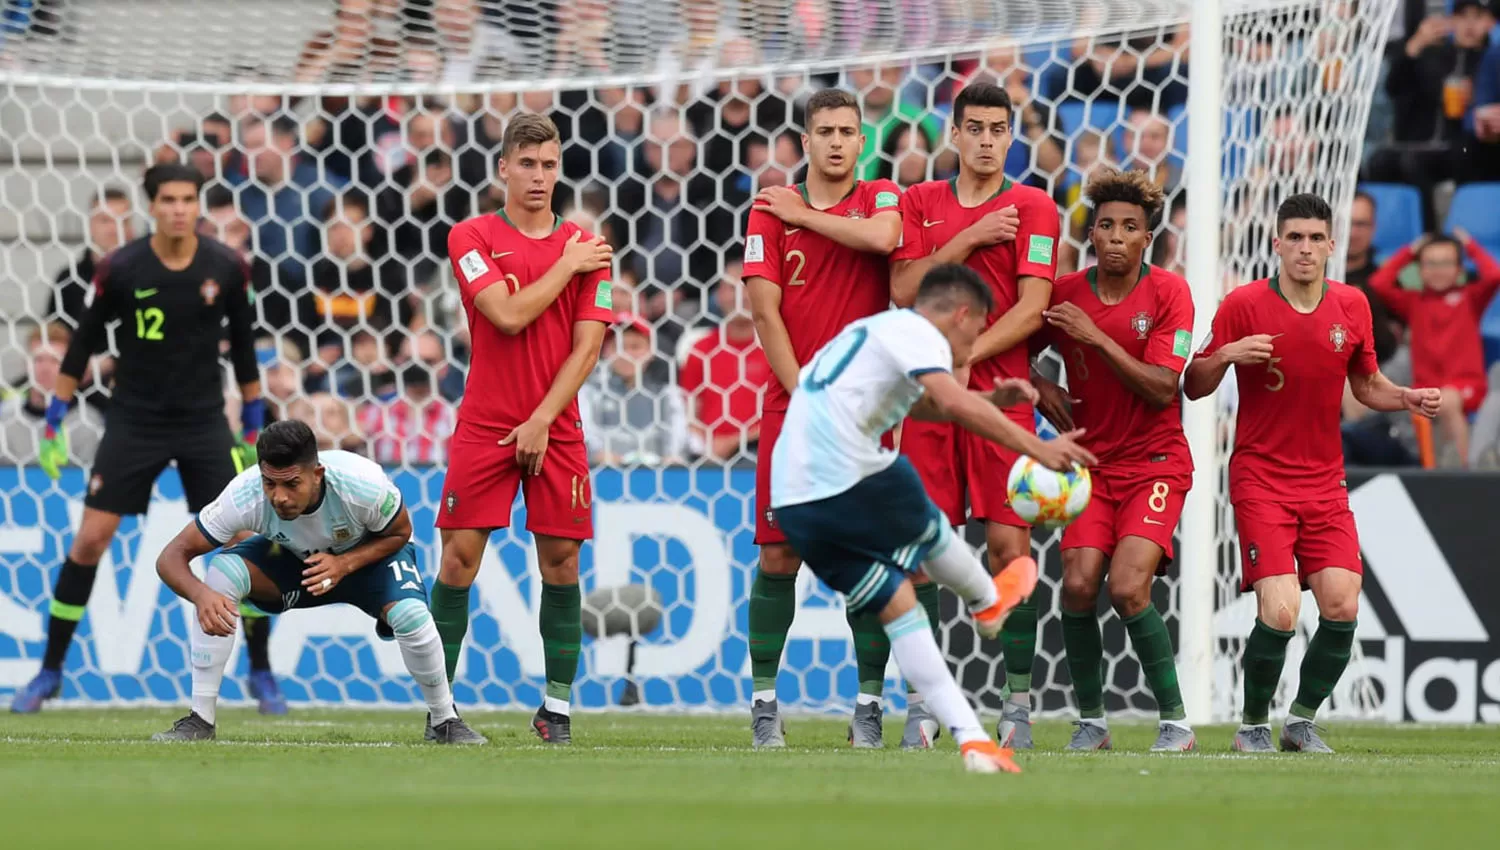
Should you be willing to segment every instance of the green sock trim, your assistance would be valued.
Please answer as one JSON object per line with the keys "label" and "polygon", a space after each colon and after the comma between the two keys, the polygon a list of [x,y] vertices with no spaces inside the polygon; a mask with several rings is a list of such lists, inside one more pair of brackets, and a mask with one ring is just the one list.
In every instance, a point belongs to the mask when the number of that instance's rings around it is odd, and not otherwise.
{"label": "green sock trim", "polygon": [[1168,628],[1161,614],[1154,605],[1149,605],[1141,612],[1123,621],[1148,686],[1159,705],[1160,720],[1185,721],[1186,714],[1175,664],[1175,657]]}
{"label": "green sock trim", "polygon": [[50,615],[55,618],[72,622],[80,622],[84,615],[86,610],[86,605],[70,605],[53,599],[50,604]]}
{"label": "green sock trim", "polygon": [[452,586],[436,580],[433,585],[429,609],[441,640],[445,658],[446,672],[449,682],[453,680],[460,657],[469,622],[469,588]]}
{"label": "green sock trim", "polygon": [[1103,702],[1103,656],[1102,637],[1097,615],[1094,611],[1074,612],[1062,610],[1061,621],[1066,662],[1070,673],[1077,709],[1082,719],[1100,719],[1105,716]]}
{"label": "green sock trim", "polygon": [[796,575],[773,575],[757,570],[757,574],[752,584],[748,615],[748,645],[754,691],[774,690],[787,635],[795,615],[796,605]]}
{"label": "green sock trim", "polygon": [[1299,687],[1290,714],[1309,720],[1314,719],[1318,710],[1337,684],[1349,662],[1356,631],[1356,621],[1334,621],[1320,617],[1319,626],[1310,641],[1301,665]]}
{"label": "green sock trim", "polygon": [[885,672],[890,654],[890,641],[876,613],[872,612],[851,613],[846,610],[846,617],[851,629],[858,674],[860,694],[879,696],[883,694]]}
{"label": "green sock trim", "polygon": [[1029,696],[1036,651],[1038,611],[1035,597],[1017,606],[1006,619],[1000,635],[1008,695],[1024,694]]}
{"label": "green sock trim", "polygon": [[1269,723],[1269,710],[1284,667],[1287,645],[1295,633],[1272,628],[1257,618],[1245,646],[1242,662],[1244,689],[1242,723],[1246,725],[1265,725]]}
{"label": "green sock trim", "polygon": [[576,678],[582,637],[581,616],[581,593],[578,584],[555,585],[543,583],[542,587],[539,622],[544,652],[544,663],[548,695],[560,699],[569,699],[571,687]]}

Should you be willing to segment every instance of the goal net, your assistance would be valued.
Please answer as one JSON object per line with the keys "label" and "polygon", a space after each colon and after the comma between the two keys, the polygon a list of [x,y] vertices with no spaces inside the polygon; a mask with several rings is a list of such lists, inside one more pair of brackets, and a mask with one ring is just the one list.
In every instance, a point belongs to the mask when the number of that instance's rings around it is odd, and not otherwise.
{"label": "goal net", "polygon": [[[550,113],[565,137],[558,212],[606,236],[616,248],[615,308],[623,314],[583,395],[593,461],[596,537],[581,558],[588,630],[574,701],[587,709],[630,703],[665,709],[730,709],[748,702],[747,603],[752,578],[757,396],[769,373],[755,346],[737,273],[744,216],[756,188],[795,182],[804,163],[798,132],[806,96],[830,84],[859,92],[868,126],[858,174],[910,184],[955,173],[947,121],[953,95],[975,79],[1002,83],[1020,106],[1006,173],[1054,194],[1065,220],[1061,272],[1088,262],[1080,186],[1100,163],[1149,167],[1172,199],[1153,249],[1154,263],[1183,271],[1189,214],[1221,237],[1220,271],[1196,282],[1200,333],[1224,288],[1269,271],[1274,205],[1290,191],[1316,191],[1333,201],[1342,235],[1393,1],[1223,0],[1221,44],[1192,44],[1189,0],[992,0],[977,4],[936,0],[219,0],[7,0],[0,24],[0,291],[6,395],[0,500],[0,691],[23,684],[41,657],[51,582],[76,527],[107,400],[108,356],[97,359],[71,430],[75,465],[55,484],[34,467],[38,414],[100,253],[149,228],[139,178],[152,161],[187,160],[208,175],[203,222],[252,263],[266,388],[276,415],[312,421],[324,445],[361,451],[388,465],[407,496],[427,577],[435,575],[445,447],[469,362],[467,331],[444,251],[452,223],[503,203],[493,173],[502,127],[518,110]],[[146,518],[128,518],[104,563],[69,663],[63,699],[79,703],[181,702],[188,693],[185,610],[154,575],[154,556],[189,518],[175,474],[167,471]],[[462,703],[528,708],[541,700],[543,656],[535,618],[541,589],[521,509],[512,530],[496,534],[475,588],[472,627],[455,688]],[[1254,610],[1235,594],[1237,563],[1220,447],[1197,462],[1216,471],[1215,525],[1155,590],[1183,652],[1183,680],[1212,683],[1212,716],[1228,719],[1238,699],[1234,663]],[[415,701],[394,645],[379,641],[359,611],[330,609],[275,620],[271,656],[292,703],[383,704]],[[857,679],[840,601],[804,574],[781,682],[783,705],[816,711],[852,704]],[[1043,618],[1034,681],[1044,711],[1063,712],[1070,702],[1054,596],[1061,576],[1056,534],[1037,533]],[[1004,680],[997,646],[977,641],[950,597],[944,598],[944,646],[966,689],[993,709]],[[1109,710],[1146,713],[1153,705],[1112,613],[1105,632]],[[1188,82],[1216,87],[1221,113],[1192,116],[1222,126],[1218,149],[1188,150]],[[1186,208],[1189,155],[1220,163],[1220,203]],[[1193,52],[1208,49],[1223,60],[1218,79],[1197,77]],[[244,658],[226,679],[225,698],[243,698]],[[1351,697],[1355,668],[1334,700],[1340,709],[1369,711]],[[1213,628],[1178,633],[1185,609]],[[901,707],[899,671],[890,667],[887,693]],[[1188,598],[1182,572],[1202,578]]]}

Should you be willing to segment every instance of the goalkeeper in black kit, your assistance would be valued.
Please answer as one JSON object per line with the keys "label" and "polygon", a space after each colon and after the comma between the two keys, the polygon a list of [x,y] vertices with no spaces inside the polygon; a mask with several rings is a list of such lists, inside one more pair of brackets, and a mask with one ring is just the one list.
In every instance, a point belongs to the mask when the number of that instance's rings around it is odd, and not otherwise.
{"label": "goalkeeper in black kit", "polygon": [[[32,713],[61,692],[63,664],[75,629],[83,616],[101,557],[107,552],[123,515],[146,513],[156,479],[169,463],[176,462],[189,510],[195,513],[214,500],[239,471],[255,463],[254,444],[265,417],[253,336],[254,309],[246,266],[237,253],[223,243],[197,234],[202,176],[192,167],[168,163],[147,169],[144,183],[155,233],[125,244],[99,262],[86,312],[65,356],[48,409],[38,463],[55,480],[68,460],[67,438],[61,427],[92,354],[105,346],[107,325],[118,320],[115,336],[117,351],[105,432],[89,477],[81,524],[53,586],[47,642],[40,673],[15,696],[11,712]],[[269,624],[263,617],[247,621],[247,641],[251,662],[250,690],[264,713],[283,714],[287,708],[269,668],[267,653]],[[227,324],[229,354],[243,399],[240,436],[233,434],[225,417],[220,352]]]}

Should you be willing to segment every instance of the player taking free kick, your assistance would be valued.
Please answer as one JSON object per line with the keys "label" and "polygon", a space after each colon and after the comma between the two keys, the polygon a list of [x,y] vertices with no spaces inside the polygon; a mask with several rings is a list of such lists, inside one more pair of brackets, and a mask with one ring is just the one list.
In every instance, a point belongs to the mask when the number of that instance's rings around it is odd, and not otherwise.
{"label": "player taking free kick", "polygon": [[[343,451],[318,452],[315,434],[306,423],[290,420],[273,423],[258,437],[258,465],[239,474],[209,506],[168,544],[157,561],[157,570],[165,584],[197,608],[189,623],[192,676],[192,709],[154,741],[196,741],[216,738],[216,703],[242,600],[270,613],[346,602],[360,608],[388,629],[428,706],[425,739],[446,744],[483,744],[486,740],[458,717],[444,669],[442,642],[425,603],[425,588],[411,536],[412,526],[399,490],[374,461]],[[211,557],[203,581],[192,575],[189,562],[247,532],[253,535]]]}
{"label": "player taking free kick", "polygon": [[843,595],[849,609],[878,615],[902,672],[957,741],[967,769],[979,772],[1019,772],[1009,752],[991,741],[948,668],[908,576],[919,567],[967,603],[982,638],[998,635],[1008,614],[1034,591],[1038,576],[1035,561],[1021,561],[992,577],[950,526],[906,458],[883,445],[882,436],[908,415],[949,420],[1057,470],[1076,462],[1093,465],[1094,457],[1076,443],[1077,431],[1045,443],[996,408],[1035,400],[1035,390],[1024,379],[1008,378],[983,393],[967,391],[951,376],[955,363],[965,362],[993,307],[991,288],[971,269],[949,263],[931,268],[920,284],[913,309],[893,309],[851,324],[802,368],[772,460],[772,503],[778,525],[818,578]]}
{"label": "player taking free kick", "polygon": [[609,245],[552,213],[552,198],[561,163],[559,133],[546,116],[527,114],[515,116],[504,131],[498,171],[506,187],[506,204],[497,214],[471,218],[455,226],[448,239],[449,256],[462,293],[473,343],[473,360],[450,449],[450,460],[436,523],[442,542],[441,566],[432,594],[432,614],[443,641],[449,680],[454,676],[468,626],[470,590],[492,531],[509,527],[517,489],[525,495],[528,529],[534,537],[542,581],[539,622],[545,657],[545,698],[532,720],[532,729],[546,743],[570,744],[570,695],[577,668],[582,629],[578,558],[582,541],[592,536],[590,468],[575,396],[597,361],[606,326],[612,322]]}
{"label": "player taking free kick", "polygon": [[[761,190],[749,215],[743,270],[759,339],[776,378],[765,392],[757,464],[757,542],[761,559],[750,597],[748,642],[753,676],[752,737],[756,748],[785,746],[784,731],[776,699],[776,682],[785,642],[796,611],[796,579],[801,562],[774,521],[771,505],[772,454],[800,368],[849,323],[885,310],[890,302],[888,255],[901,239],[898,186],[888,180],[857,181],[854,166],[865,144],[858,100],[846,91],[831,89],[816,92],[807,102],[807,132],[801,137],[810,161],[806,182],[796,188],[778,187]],[[850,744],[862,748],[883,747],[881,696],[890,647],[878,618],[849,614],[861,689],[849,733]]]}
{"label": "player taking free kick", "polygon": [[1297,194],[1286,199],[1278,209],[1274,249],[1281,260],[1278,275],[1235,288],[1222,302],[1214,318],[1210,335],[1186,371],[1184,390],[1192,400],[1210,395],[1234,365],[1239,396],[1229,482],[1242,556],[1241,591],[1255,590],[1258,616],[1243,652],[1244,705],[1242,723],[1232,745],[1238,751],[1267,752],[1274,750],[1268,715],[1299,615],[1302,589],[1311,589],[1321,617],[1302,662],[1299,688],[1279,740],[1282,750],[1331,753],[1314,725],[1315,714],[1346,669],[1354,639],[1363,572],[1355,522],[1349,507],[1340,433],[1340,409],[1346,379],[1355,399],[1370,409],[1392,412],[1405,409],[1432,419],[1441,407],[1441,390],[1398,387],[1379,371],[1374,350],[1371,308],[1361,290],[1326,278],[1326,264],[1333,249],[1331,207],[1315,194]]}
{"label": "player taking free kick", "polygon": [[[1029,376],[1029,337],[1041,329],[1055,274],[1060,218],[1056,204],[1044,191],[1012,182],[1002,170],[1013,137],[1015,109],[1004,87],[978,82],[964,88],[954,100],[951,141],[961,156],[959,174],[953,180],[925,182],[909,188],[902,200],[903,243],[892,255],[892,299],[898,305],[910,304],[926,271],[940,263],[962,263],[975,270],[994,292],[994,306],[969,358],[968,385],[985,392],[1002,380]],[[1009,448],[950,425],[914,423],[903,427],[902,445],[930,492],[938,496],[951,523],[964,522],[961,493],[967,492],[971,517],[985,521],[990,570],[997,575],[1012,564],[1033,570],[1029,526],[1009,507],[1005,482],[1018,455]],[[1006,698],[998,731],[1003,745],[1030,749],[1030,684],[1035,655],[1037,610],[1028,600],[1008,619],[1001,638],[1006,674]],[[1033,406],[1028,402],[1007,409],[1006,414],[1021,428],[1035,432]],[[929,617],[935,613],[936,594],[933,590]]]}
{"label": "player taking free kick", "polygon": [[1067,363],[1068,391],[1035,374],[1040,409],[1059,429],[1085,428],[1085,443],[1100,459],[1092,474],[1092,496],[1086,510],[1063,531],[1061,608],[1064,645],[1080,720],[1068,746],[1069,750],[1103,750],[1112,747],[1103,704],[1103,648],[1096,603],[1107,573],[1111,604],[1124,624],[1148,686],[1159,706],[1161,724],[1153,752],[1194,750],[1195,739],[1185,717],[1169,631],[1151,596],[1153,577],[1163,573],[1172,556],[1173,536],[1192,477],[1192,459],[1182,426],[1178,381],[1190,355],[1194,310],[1187,281],[1145,262],[1153,224],[1163,205],[1163,192],[1145,172],[1104,169],[1092,178],[1084,191],[1094,207],[1090,237],[1098,265],[1058,279],[1046,317],[1049,327],[1041,336]]}

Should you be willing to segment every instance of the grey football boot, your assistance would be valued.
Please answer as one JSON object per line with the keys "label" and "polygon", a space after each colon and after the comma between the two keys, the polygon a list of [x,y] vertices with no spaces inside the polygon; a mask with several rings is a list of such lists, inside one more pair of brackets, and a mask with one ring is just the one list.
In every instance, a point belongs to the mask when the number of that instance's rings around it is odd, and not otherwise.
{"label": "grey football boot", "polygon": [[785,747],[785,727],[779,715],[777,700],[755,701],[752,707],[752,744],[755,749],[772,749]]}
{"label": "grey football boot", "polygon": [[883,713],[880,703],[868,703],[857,705],[848,730],[848,739],[852,747],[857,749],[862,748],[876,749],[883,748]]}
{"label": "grey football boot", "polygon": [[1020,705],[1007,700],[1003,705],[1001,718],[997,727],[997,741],[999,746],[1017,750],[1033,750],[1032,726],[1029,706]]}
{"label": "grey football boot", "polygon": [[1195,735],[1191,728],[1174,722],[1161,722],[1158,737],[1150,749],[1152,753],[1188,752],[1196,750],[1196,740]]}
{"label": "grey football boot", "polygon": [[1101,723],[1095,723],[1084,720],[1073,721],[1075,730],[1066,749],[1070,751],[1105,751],[1112,750],[1112,740],[1108,727]]}
{"label": "grey football boot", "polygon": [[1268,753],[1275,752],[1271,730],[1269,725],[1247,725],[1239,727],[1232,744],[1232,749],[1237,752],[1258,753]]}
{"label": "grey football boot", "polygon": [[920,749],[930,749],[941,736],[942,726],[922,702],[909,705],[900,746],[903,750]]}
{"label": "grey football boot", "polygon": [[471,727],[457,715],[434,726],[429,713],[423,738],[427,741],[442,744],[467,745],[483,745],[488,743],[486,738]]}
{"label": "grey football boot", "polygon": [[1322,740],[1315,724],[1311,721],[1293,717],[1284,725],[1280,738],[1281,751],[1323,754],[1331,754],[1336,752]]}

